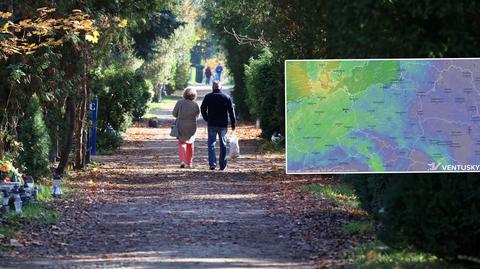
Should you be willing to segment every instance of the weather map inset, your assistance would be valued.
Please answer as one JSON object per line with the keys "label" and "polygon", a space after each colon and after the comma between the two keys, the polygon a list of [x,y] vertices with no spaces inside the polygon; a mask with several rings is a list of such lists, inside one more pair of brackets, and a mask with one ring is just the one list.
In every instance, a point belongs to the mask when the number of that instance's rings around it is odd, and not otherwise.
{"label": "weather map inset", "polygon": [[287,145],[287,173],[404,173],[427,172],[480,172],[480,59],[374,59],[372,60],[286,60],[285,65]]}

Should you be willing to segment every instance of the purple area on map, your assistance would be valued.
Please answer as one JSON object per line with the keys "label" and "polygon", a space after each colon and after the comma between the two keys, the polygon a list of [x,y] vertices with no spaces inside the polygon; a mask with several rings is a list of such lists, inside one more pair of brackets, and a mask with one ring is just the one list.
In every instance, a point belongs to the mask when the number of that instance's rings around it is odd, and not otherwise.
{"label": "purple area on map", "polygon": [[[453,165],[480,164],[480,59],[416,60],[399,60],[399,78],[386,83],[374,83],[364,91],[356,94],[356,101],[351,104],[351,111],[361,114],[357,124],[348,135],[340,139],[336,149],[319,152],[314,156],[308,153],[309,157],[301,162],[289,162],[288,167],[289,171],[323,171],[340,172],[344,171],[373,172],[369,162],[371,157],[376,156],[375,165],[378,165],[378,156],[385,171],[428,171],[440,163],[444,165]],[[371,155],[359,149],[367,144]]]}
{"label": "purple area on map", "polygon": [[[412,149],[409,154],[409,159],[411,160],[408,164],[408,166],[402,166],[407,168],[410,171],[424,171],[428,169],[428,163],[432,163],[432,158],[425,153],[425,152],[413,149]],[[401,168],[403,167],[398,167]]]}
{"label": "purple area on map", "polygon": [[477,105],[478,96],[475,87],[475,75],[471,68],[473,64],[463,64],[456,62],[437,64],[436,66],[440,71],[440,75],[436,80],[434,88],[428,91],[420,98],[418,98],[416,104],[411,107],[410,114],[419,122],[420,126],[424,131],[425,145],[435,147],[439,153],[454,164],[464,164],[465,161],[474,162],[477,157],[474,152],[479,150],[476,144],[478,134],[480,134],[480,117]]}

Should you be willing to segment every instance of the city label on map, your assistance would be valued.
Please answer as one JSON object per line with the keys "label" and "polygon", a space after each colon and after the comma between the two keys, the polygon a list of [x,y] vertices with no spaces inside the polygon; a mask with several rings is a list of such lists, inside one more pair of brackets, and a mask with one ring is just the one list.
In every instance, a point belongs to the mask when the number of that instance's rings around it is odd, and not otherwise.
{"label": "city label on map", "polygon": [[480,59],[382,59],[380,60],[286,60],[285,65],[287,144],[287,173],[395,173],[434,172],[480,172]]}

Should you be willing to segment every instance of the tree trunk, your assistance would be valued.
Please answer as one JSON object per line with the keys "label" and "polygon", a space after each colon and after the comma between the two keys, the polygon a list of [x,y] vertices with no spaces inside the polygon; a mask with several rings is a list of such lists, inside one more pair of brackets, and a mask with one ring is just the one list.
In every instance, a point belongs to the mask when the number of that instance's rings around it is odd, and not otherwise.
{"label": "tree trunk", "polygon": [[14,9],[14,0],[10,0],[9,6],[8,10],[9,9],[8,11],[12,13],[13,13]]}
{"label": "tree trunk", "polygon": [[84,154],[83,155],[83,166],[87,165],[89,161],[88,159],[87,161],[87,153],[88,147],[87,149],[88,143],[88,124],[85,129],[84,127],[83,139],[82,146],[82,150]]}
{"label": "tree trunk", "polygon": [[4,156],[4,144],[3,140],[4,142],[3,131],[4,131],[3,128],[2,124],[0,122],[0,160],[3,160]]}
{"label": "tree trunk", "polygon": [[65,138],[62,147],[60,151],[60,160],[58,166],[56,170],[56,174],[59,175],[63,174],[68,166],[69,156],[72,149],[74,132],[75,130],[75,101],[73,97],[69,96],[66,100],[66,108],[65,115],[66,127]]}
{"label": "tree trunk", "polygon": [[59,128],[57,123],[53,128],[55,129],[53,137],[51,137],[51,143],[50,156],[50,160],[51,162],[55,162],[57,160],[58,154],[59,142],[59,138],[58,133],[59,135]]}
{"label": "tree trunk", "polygon": [[75,143],[76,156],[75,159],[75,169],[79,169],[83,168],[83,148],[82,144],[83,140],[83,131],[84,127],[83,116],[83,106],[84,100],[80,101],[80,105],[77,110],[76,123],[75,138],[76,136]]}
{"label": "tree trunk", "polygon": [[87,66],[86,59],[84,59],[83,70],[82,96],[82,100],[80,104],[80,107],[78,111],[78,118],[76,134],[77,134],[76,149],[77,150],[76,155],[75,169],[82,169],[85,165],[85,150],[86,136],[85,134],[86,120],[88,101],[87,72]]}
{"label": "tree trunk", "polygon": [[[0,159],[1,161],[4,157],[5,150],[4,137],[5,139],[4,134],[7,130],[3,128],[6,127],[7,125],[3,125],[7,123],[3,121],[6,120],[4,119],[8,120],[7,115],[7,108],[10,97],[10,92],[6,95],[8,96],[5,101],[0,99]],[[1,88],[0,88],[0,90],[5,90]]]}
{"label": "tree trunk", "polygon": [[7,126],[8,117],[7,109],[9,102],[11,93],[12,93],[7,83],[6,79],[2,78],[7,74],[5,72],[1,72],[0,75],[1,79],[0,80],[1,84],[0,85],[0,159],[1,161],[4,157],[5,148],[4,139],[4,134],[7,130],[3,128]]}

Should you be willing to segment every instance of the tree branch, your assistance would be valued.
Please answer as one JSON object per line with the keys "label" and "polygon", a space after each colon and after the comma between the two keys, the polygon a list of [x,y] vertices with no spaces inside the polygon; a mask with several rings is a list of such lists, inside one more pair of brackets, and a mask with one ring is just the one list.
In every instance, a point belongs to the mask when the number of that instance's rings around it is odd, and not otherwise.
{"label": "tree branch", "polygon": [[225,26],[224,30],[227,34],[231,35],[237,40],[238,44],[242,45],[247,44],[256,47],[268,47],[270,46],[270,42],[265,39],[263,31],[261,32],[259,37],[255,38],[251,38],[251,37],[245,35],[241,35],[236,33],[234,28],[231,28],[230,32]]}

